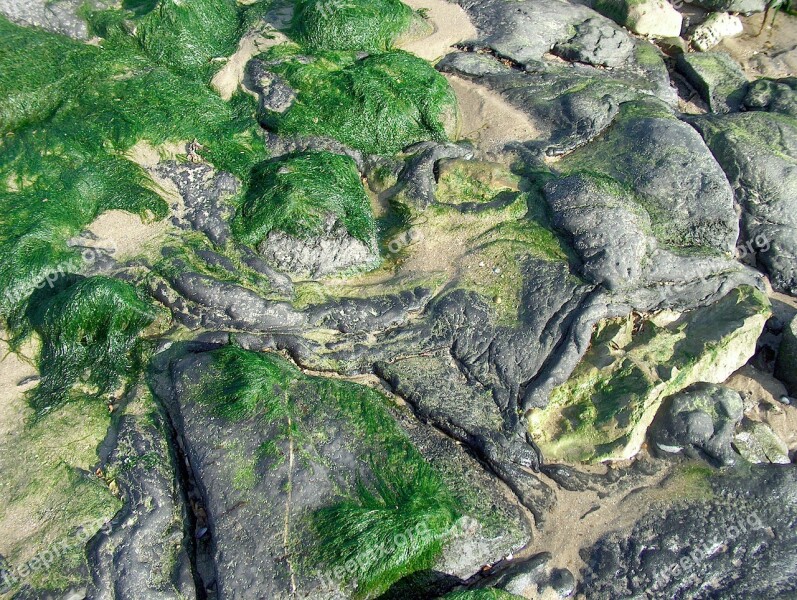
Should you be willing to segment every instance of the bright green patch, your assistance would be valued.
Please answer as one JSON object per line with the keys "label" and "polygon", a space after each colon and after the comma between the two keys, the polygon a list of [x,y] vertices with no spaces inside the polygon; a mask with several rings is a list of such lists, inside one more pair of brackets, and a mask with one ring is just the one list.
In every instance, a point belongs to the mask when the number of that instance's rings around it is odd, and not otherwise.
{"label": "bright green patch", "polygon": [[346,50],[375,52],[389,50],[396,41],[411,25],[413,18],[413,11],[399,0],[297,0],[292,28],[293,38],[305,47],[315,51]]}
{"label": "bright green patch", "polygon": [[39,366],[43,378],[33,394],[33,405],[39,409],[56,405],[64,401],[75,384],[82,381],[96,389],[99,394],[113,391],[122,379],[129,376],[141,367],[139,335],[157,316],[150,301],[146,299],[132,286],[122,281],[99,276],[79,280],[68,285],[70,279],[64,279],[60,288],[51,291],[46,289],[32,298],[27,314],[31,327],[41,336],[42,344]]}
{"label": "bright green patch", "polygon": [[437,179],[436,200],[445,204],[480,203],[492,201],[498,199],[499,195],[518,192],[519,177],[513,174],[502,165],[495,163],[455,159],[442,161],[438,164],[439,174]]}
{"label": "bright green patch", "polygon": [[234,231],[243,242],[255,246],[265,239],[271,230],[279,230],[299,238],[308,238],[323,234],[325,217],[330,214],[342,222],[353,237],[371,246],[375,245],[376,227],[370,204],[354,161],[350,157],[324,152],[307,152],[265,162],[255,168],[250,187],[234,221]]}
{"label": "bright green patch", "polygon": [[262,116],[263,124],[279,133],[324,136],[332,137],[353,148],[376,154],[392,154],[414,143],[427,140],[445,141],[456,121],[456,99],[445,78],[425,61],[405,52],[395,51],[372,55],[358,60],[353,54],[337,53],[318,53],[308,62],[289,56],[297,51],[284,46],[275,48],[264,57],[268,60],[287,55],[284,61],[270,68],[284,78],[298,92],[294,103],[283,113],[266,111]]}

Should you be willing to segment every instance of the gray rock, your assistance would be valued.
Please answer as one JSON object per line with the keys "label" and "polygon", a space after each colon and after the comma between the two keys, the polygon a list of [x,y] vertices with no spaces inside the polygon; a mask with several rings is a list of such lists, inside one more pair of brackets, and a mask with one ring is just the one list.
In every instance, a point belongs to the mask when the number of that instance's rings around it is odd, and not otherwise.
{"label": "gray rock", "polygon": [[730,12],[747,14],[758,12],[763,12],[766,8],[767,4],[767,0],[691,0],[692,3],[698,6],[714,12]]}
{"label": "gray rock", "polygon": [[[37,27],[56,33],[62,34],[80,40],[88,39],[89,33],[87,24],[79,15],[79,11],[87,2],[83,0],[0,0],[0,13],[11,21],[21,25]],[[93,0],[87,3],[96,9],[105,8],[118,2],[110,0]]]}
{"label": "gray rock", "polygon": [[273,268],[295,275],[319,278],[354,268],[364,268],[375,264],[379,259],[375,240],[366,243],[350,235],[345,224],[331,213],[326,215],[323,224],[323,233],[311,238],[299,238],[279,230],[272,230],[258,246],[258,252]]}
{"label": "gray rock", "polygon": [[567,569],[553,569],[548,579],[547,584],[560,598],[566,598],[572,596],[576,588],[576,581],[574,575]]}
{"label": "gray rock", "polygon": [[406,323],[412,313],[416,313],[423,309],[432,297],[429,289],[419,287],[412,290],[408,290],[392,295],[367,298],[344,298],[311,307],[308,311],[308,321],[312,326],[327,329],[332,329],[345,333],[359,333],[373,331],[382,331]]}
{"label": "gray rock", "polygon": [[410,147],[406,151],[409,155],[402,170],[399,175],[396,191],[400,193],[403,200],[422,211],[435,202],[436,179],[434,169],[439,160],[457,158],[470,158],[473,154],[471,148],[451,143],[421,142]]}
{"label": "gray rock", "polygon": [[92,573],[92,582],[85,597],[91,600],[102,600],[146,598],[156,600],[178,600],[196,595],[190,559],[192,547],[182,496],[178,484],[177,471],[167,440],[169,434],[157,411],[154,424],[148,417],[128,415],[122,417],[114,449],[105,468],[107,472],[118,472],[115,480],[125,505],[111,522],[108,530],[103,530],[89,543],[88,558]]}
{"label": "gray rock", "polygon": [[621,30],[605,20],[595,18],[591,18],[575,26],[575,35],[566,41],[556,43],[551,51],[555,54],[566,60],[585,63],[596,66],[615,67],[620,67],[631,59],[636,46],[633,40]]}
{"label": "gray rock", "polygon": [[666,0],[594,0],[593,5],[597,11],[638,34],[655,37],[676,37],[680,35],[684,17]]}
{"label": "gray rock", "polygon": [[740,430],[736,434],[734,438],[734,446],[739,454],[748,462],[755,463],[790,464],[789,450],[787,444],[765,423],[745,419]]}
{"label": "gray rock", "polygon": [[797,77],[791,77],[776,80],[768,79],[759,79],[751,84],[743,103],[748,110],[759,110],[778,113],[797,119]]}
{"label": "gray rock", "polygon": [[696,384],[685,390],[664,400],[651,430],[651,439],[657,448],[665,452],[675,452],[700,450],[710,457],[725,465],[734,464],[738,458],[731,446],[736,427],[742,419],[744,406],[741,398],[737,392],[722,386],[710,384]]}
{"label": "gray rock", "polygon": [[547,565],[553,557],[547,552],[542,552],[527,559],[515,562],[496,575],[488,579],[490,587],[501,589],[508,593],[523,597],[529,589],[534,590],[537,586],[541,587],[547,578]]}
{"label": "gray rock", "polygon": [[737,112],[746,96],[748,84],[747,79],[738,64],[727,54],[720,52],[688,53],[680,55],[677,60],[677,68],[697,90],[701,97],[708,105],[712,112],[720,113]]}
{"label": "gray rock", "polygon": [[603,174],[630,188],[650,216],[653,231],[660,243],[676,248],[700,247],[728,255],[732,252],[739,234],[738,218],[734,206],[734,196],[725,174],[700,136],[686,124],[676,119],[653,103],[626,104],[614,125],[604,138],[578,150],[564,159],[558,167],[565,172],[573,173],[584,170]]}
{"label": "gray rock", "polygon": [[630,532],[607,535],[591,548],[581,552],[588,566],[581,574],[578,591],[598,600],[625,598],[793,598],[797,589],[797,565],[793,559],[797,541],[797,467],[791,466],[754,467],[702,479],[703,499],[688,500],[663,511],[659,506],[641,518]]}
{"label": "gray rock", "polygon": [[751,258],[768,271],[774,289],[793,294],[797,293],[797,187],[797,122],[781,115],[757,111],[723,116],[696,117],[691,122],[700,132],[730,181],[742,213],[741,228],[742,234],[737,251],[743,258]]}
{"label": "gray rock", "polygon": [[269,65],[260,59],[252,59],[246,66],[245,82],[248,88],[259,94],[261,110],[283,113],[292,105],[297,95],[295,90],[282,78],[269,70]]}
{"label": "gray rock", "polygon": [[792,317],[791,321],[783,328],[782,340],[778,351],[776,365],[775,374],[782,382],[786,384],[788,390],[791,395],[797,397],[797,317]]}

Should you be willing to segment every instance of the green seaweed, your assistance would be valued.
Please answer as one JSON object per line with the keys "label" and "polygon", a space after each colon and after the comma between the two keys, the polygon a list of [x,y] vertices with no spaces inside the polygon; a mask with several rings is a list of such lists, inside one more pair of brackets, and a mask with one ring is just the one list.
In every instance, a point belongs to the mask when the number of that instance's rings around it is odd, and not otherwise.
{"label": "green seaweed", "polygon": [[64,277],[53,290],[44,289],[32,298],[27,314],[31,327],[40,335],[42,342],[39,363],[42,380],[33,392],[32,399],[35,408],[40,409],[60,404],[67,398],[72,387],[81,380],[97,389],[100,394],[113,391],[123,377],[127,377],[141,368],[139,334],[154,321],[157,315],[150,301],[144,298],[133,286],[118,280],[100,276],[74,280]]}
{"label": "green seaweed", "polygon": [[393,154],[414,143],[429,140],[444,141],[456,118],[456,99],[445,78],[425,61],[406,52],[394,51],[369,56],[358,60],[354,54],[325,52],[314,55],[310,61],[290,56],[299,50],[284,46],[273,49],[265,56],[266,60],[284,59],[269,68],[285,79],[298,93],[292,105],[283,112],[264,111],[260,118],[264,125],[280,134],[296,134],[332,137],[355,149],[374,154]]}
{"label": "green seaweed", "polygon": [[371,246],[375,245],[376,227],[370,204],[354,161],[350,157],[324,152],[309,152],[295,154],[262,163],[254,169],[250,187],[233,223],[234,232],[245,244],[258,245],[274,228],[299,238],[306,238],[324,234],[324,221],[327,215],[332,214],[345,225],[350,235]]}
{"label": "green seaweed", "polygon": [[413,11],[399,0],[298,0],[295,5],[295,10],[292,26],[292,37],[305,47],[312,50],[356,50],[374,52],[389,50],[397,39],[412,25]]}
{"label": "green seaweed", "polygon": [[460,591],[450,593],[443,597],[443,600],[520,600],[522,597],[497,589],[482,589],[480,590]]}

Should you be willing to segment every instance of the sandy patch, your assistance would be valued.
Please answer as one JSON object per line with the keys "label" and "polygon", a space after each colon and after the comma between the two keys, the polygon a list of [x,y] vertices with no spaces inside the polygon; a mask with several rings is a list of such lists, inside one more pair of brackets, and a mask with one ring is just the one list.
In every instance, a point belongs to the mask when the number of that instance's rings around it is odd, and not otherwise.
{"label": "sandy patch", "polygon": [[458,138],[473,141],[482,155],[490,156],[500,151],[510,141],[530,141],[539,137],[539,130],[527,115],[508,103],[498,94],[480,85],[454,75],[445,75],[455,93],[458,101],[460,113],[460,133]]}
{"label": "sandy patch", "polygon": [[22,430],[26,416],[29,410],[23,396],[24,392],[35,385],[33,381],[23,386],[18,385],[21,381],[37,375],[37,371],[31,360],[24,356],[33,356],[33,351],[29,348],[23,350],[23,357],[11,352],[6,342],[0,340],[0,449],[3,449],[15,433]]}
{"label": "sandy patch", "polygon": [[169,142],[156,147],[143,140],[138,142],[125,152],[124,157],[137,164],[145,169],[151,169],[158,165],[162,160],[175,160],[181,156],[187,156],[187,141]]}
{"label": "sandy patch", "polygon": [[467,14],[460,6],[441,0],[404,0],[405,4],[416,10],[426,10],[428,21],[433,27],[433,31],[430,35],[419,40],[414,40],[399,44],[399,48],[414,54],[419,57],[433,62],[451,52],[456,44],[476,38],[477,31],[471,22]]}
{"label": "sandy patch", "polygon": [[244,79],[246,65],[250,59],[271,47],[289,41],[285,35],[275,30],[263,32],[254,28],[241,38],[237,51],[229,57],[225,65],[216,73],[211,82],[211,86],[215,89],[224,100],[230,100]]}
{"label": "sandy patch", "polygon": [[[142,254],[148,246],[157,243],[161,240],[167,229],[165,220],[154,222],[145,222],[137,215],[120,210],[110,210],[100,215],[87,229],[97,238],[91,241],[91,245],[104,249],[108,249],[116,260],[128,259]],[[89,245],[85,240],[81,240],[82,244]]]}
{"label": "sandy patch", "polygon": [[773,26],[768,25],[772,22],[773,12],[769,15],[766,26],[760,36],[758,36],[764,18],[764,14],[757,14],[742,18],[744,32],[741,36],[724,40],[711,51],[724,51],[736,60],[750,79],[764,76],[777,78],[797,75],[797,18],[782,12],[777,12]]}

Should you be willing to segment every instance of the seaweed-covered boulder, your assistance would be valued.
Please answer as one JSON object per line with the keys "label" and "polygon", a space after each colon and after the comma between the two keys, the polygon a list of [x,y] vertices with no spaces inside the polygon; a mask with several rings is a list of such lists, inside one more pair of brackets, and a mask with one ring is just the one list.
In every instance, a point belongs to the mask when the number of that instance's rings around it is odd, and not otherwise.
{"label": "seaweed-covered boulder", "polygon": [[348,0],[344,2],[336,2],[328,0],[300,0],[296,5],[292,23],[292,36],[305,47],[315,51],[346,50],[377,52],[391,49],[398,41],[412,37],[413,30],[416,35],[431,29],[419,15],[399,0]]}
{"label": "seaweed-covered boulder", "polygon": [[695,483],[682,492],[684,500],[662,510],[660,505],[650,511],[638,521],[631,531],[620,531],[604,536],[597,544],[581,553],[588,566],[581,572],[578,591],[592,598],[603,600],[640,597],[671,598],[675,597],[792,598],[797,590],[797,567],[793,558],[797,543],[797,469],[794,465],[746,467],[721,476],[707,469],[694,471]]}
{"label": "seaweed-covered boulder", "polygon": [[768,271],[774,288],[792,294],[797,293],[797,149],[797,121],[779,114],[754,111],[730,115],[697,117],[692,122],[701,134],[730,181],[742,213],[739,251],[742,257],[753,258]]}
{"label": "seaweed-covered boulder", "polygon": [[739,394],[735,391],[722,386],[707,384],[696,384],[679,393],[664,400],[651,432],[652,441],[659,450],[675,453],[683,451],[699,450],[723,464],[733,464],[737,459],[731,446],[736,428],[743,416],[743,403]]}
{"label": "seaweed-covered boulder", "polygon": [[680,55],[677,60],[677,68],[697,90],[703,100],[707,102],[711,111],[718,113],[725,113],[738,111],[747,93],[747,80],[738,64],[727,54],[719,52],[715,53],[705,52],[701,53],[685,53]]}
{"label": "seaweed-covered boulder", "polygon": [[255,247],[274,268],[294,274],[319,277],[350,268],[366,266],[377,261],[376,228],[369,200],[353,160],[346,156],[324,152],[305,152],[286,156],[266,162],[257,167],[247,194],[234,220],[234,232],[243,242]]}
{"label": "seaweed-covered boulder", "polygon": [[630,458],[637,453],[645,439],[647,431],[664,398],[700,381],[719,383],[744,364],[755,352],[756,342],[769,315],[769,304],[762,292],[749,288],[737,288],[715,304],[681,315],[665,313],[637,324],[640,333],[631,335],[636,325],[632,317],[603,322],[596,328],[591,346],[566,383],[553,390],[547,407],[532,410],[528,416],[529,434],[549,460],[589,460]]}
{"label": "seaweed-covered boulder", "polygon": [[[516,505],[501,497],[500,486],[456,446],[418,422],[408,419],[377,390],[341,380],[306,376],[280,356],[227,346],[210,350],[208,345],[196,343],[174,348],[157,358],[152,384],[169,411],[196,486],[201,492],[201,513],[206,521],[203,544],[211,551],[212,580],[202,582],[226,598],[266,597],[280,600],[298,596],[329,599],[351,594],[355,584],[359,593],[377,595],[408,574],[432,568],[457,578],[469,578],[485,563],[493,562],[528,542],[528,532]],[[460,514],[470,517],[465,529],[457,525]],[[467,533],[468,539],[453,543],[453,536]],[[449,542],[457,549],[452,553],[444,550]]]}
{"label": "seaweed-covered boulder", "polygon": [[[253,84],[262,94],[260,120],[266,128],[284,136],[297,135],[333,138],[354,149],[373,154],[392,154],[421,141],[445,141],[456,132],[457,115],[456,99],[446,80],[425,61],[411,54],[397,50],[360,57],[355,53],[332,53],[310,56],[300,55],[297,50],[280,46],[259,57],[258,78]],[[289,92],[284,86],[289,86],[294,92]],[[263,85],[266,78],[270,85]]]}

